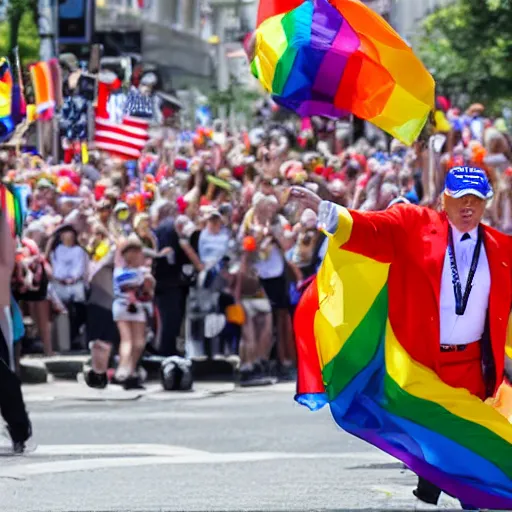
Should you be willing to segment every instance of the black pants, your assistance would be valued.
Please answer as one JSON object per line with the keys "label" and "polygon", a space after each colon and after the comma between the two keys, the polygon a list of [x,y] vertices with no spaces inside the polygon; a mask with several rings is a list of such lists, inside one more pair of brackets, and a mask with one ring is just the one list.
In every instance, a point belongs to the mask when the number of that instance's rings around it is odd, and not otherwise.
{"label": "black pants", "polygon": [[159,351],[162,356],[170,356],[179,355],[177,349],[177,339],[180,333],[181,328],[185,312],[185,303],[186,291],[181,287],[172,287],[156,295],[155,299],[159,314],[161,335]]}
{"label": "black pants", "polygon": [[[429,504],[437,505],[442,491],[436,486],[423,478],[419,477],[417,489],[414,492],[415,496],[422,501]],[[479,509],[471,505],[467,504],[461,502],[461,506],[463,510],[471,510],[475,511]]]}
{"label": "black pants", "polygon": [[31,427],[30,423],[23,399],[21,388],[21,383],[17,376],[9,367],[9,350],[3,334],[0,328],[0,413],[7,424],[12,439],[16,442],[23,442],[27,440],[31,432]]}
{"label": "black pants", "polygon": [[82,303],[70,302],[66,302],[65,305],[68,311],[70,323],[70,335],[71,345],[73,349],[78,348],[83,348],[81,341],[78,337],[81,327],[86,324],[87,318],[87,308],[86,304]]}
{"label": "black pants", "polygon": [[442,491],[436,486],[423,478],[419,477],[417,489],[414,492],[415,496],[422,501],[429,504],[437,505],[440,496]]}

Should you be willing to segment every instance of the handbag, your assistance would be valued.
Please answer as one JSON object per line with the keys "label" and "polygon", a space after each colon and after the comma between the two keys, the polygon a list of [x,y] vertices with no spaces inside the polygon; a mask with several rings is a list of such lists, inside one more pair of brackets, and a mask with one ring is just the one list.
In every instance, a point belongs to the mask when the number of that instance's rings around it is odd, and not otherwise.
{"label": "handbag", "polygon": [[238,303],[231,305],[226,308],[226,318],[228,322],[232,324],[241,326],[245,324],[246,318],[245,311],[242,305]]}

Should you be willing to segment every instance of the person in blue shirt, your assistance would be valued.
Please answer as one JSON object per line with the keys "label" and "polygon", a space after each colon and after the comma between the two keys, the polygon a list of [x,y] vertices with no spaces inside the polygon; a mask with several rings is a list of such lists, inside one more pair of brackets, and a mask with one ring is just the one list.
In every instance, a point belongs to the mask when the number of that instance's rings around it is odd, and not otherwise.
{"label": "person in blue shirt", "polygon": [[221,215],[218,210],[212,210],[208,215],[206,227],[200,233],[198,245],[199,257],[202,263],[206,265],[214,265],[220,261],[226,256],[229,248],[229,242],[231,238],[230,232],[223,224]]}

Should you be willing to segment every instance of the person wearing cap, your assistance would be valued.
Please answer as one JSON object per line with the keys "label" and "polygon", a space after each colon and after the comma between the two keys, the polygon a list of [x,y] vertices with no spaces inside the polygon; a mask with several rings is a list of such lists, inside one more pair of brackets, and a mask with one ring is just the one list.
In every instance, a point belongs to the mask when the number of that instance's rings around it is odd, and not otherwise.
{"label": "person wearing cap", "polygon": [[114,235],[118,237],[127,236],[131,231],[131,213],[128,205],[123,202],[118,202],[115,207],[113,211],[114,215],[112,219],[111,231],[113,231]]}
{"label": "person wearing cap", "polygon": [[97,217],[100,224],[108,230],[110,222],[112,211],[113,209],[111,200],[104,198],[98,202],[96,207]]}
{"label": "person wearing cap", "polygon": [[[397,204],[383,212],[361,212],[347,209],[316,198],[319,214],[319,228],[331,234],[344,249],[391,265],[388,283],[391,296],[400,298],[389,306],[389,319],[405,350],[420,364],[436,373],[443,382],[452,387],[463,388],[482,400],[493,396],[506,377],[505,358],[506,333],[512,300],[512,246],[509,236],[481,223],[488,200],[494,195],[485,172],[477,168],[457,167],[448,171],[442,200],[443,208],[441,212],[413,205]],[[415,496],[426,503],[437,504],[441,491],[421,478]],[[300,199],[309,206],[315,201],[305,190],[294,189],[291,194]]]}
{"label": "person wearing cap", "polygon": [[224,226],[221,214],[218,209],[213,208],[208,213],[206,219],[206,225],[199,236],[198,251],[201,262],[207,266],[213,266],[219,262],[228,252],[228,246],[231,236],[229,230]]}

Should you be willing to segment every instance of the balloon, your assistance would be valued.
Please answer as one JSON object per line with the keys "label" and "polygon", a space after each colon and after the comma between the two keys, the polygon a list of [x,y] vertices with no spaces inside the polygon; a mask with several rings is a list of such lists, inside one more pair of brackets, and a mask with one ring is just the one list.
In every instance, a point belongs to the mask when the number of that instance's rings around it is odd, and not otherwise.
{"label": "balloon", "polygon": [[243,240],[243,247],[244,251],[249,252],[254,252],[257,250],[257,246],[255,238],[251,236],[246,236]]}

